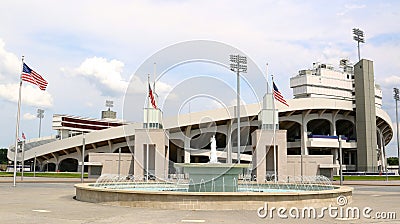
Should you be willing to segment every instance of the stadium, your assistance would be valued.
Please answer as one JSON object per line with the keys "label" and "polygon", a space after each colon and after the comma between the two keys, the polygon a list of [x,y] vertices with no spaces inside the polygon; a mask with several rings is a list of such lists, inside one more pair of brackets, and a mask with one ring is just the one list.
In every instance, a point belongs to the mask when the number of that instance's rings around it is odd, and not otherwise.
{"label": "stadium", "polygon": [[[224,108],[198,112],[163,118],[160,109],[152,107],[150,101],[144,111],[143,122],[130,122],[116,119],[116,113],[110,110],[104,111],[101,119],[88,118],[59,114],[53,114],[53,128],[57,133],[56,137],[48,137],[20,142],[18,153],[18,161],[22,161],[40,171],[60,171],[79,172],[82,168],[82,163],[90,176],[114,173],[130,175],[139,180],[149,175],[155,178],[165,179],[180,172],[174,168],[174,163],[208,163],[210,153],[210,138],[216,137],[218,161],[222,163],[252,163],[251,175],[262,180],[273,174],[275,166],[278,175],[310,176],[323,175],[331,178],[339,172],[341,158],[344,172],[378,173],[386,170],[385,146],[391,141],[393,134],[392,123],[389,116],[382,108],[382,92],[378,84],[374,82],[373,61],[363,59],[354,65],[347,60],[340,60],[340,70],[323,63],[314,63],[311,69],[301,70],[289,80],[293,93],[293,99],[286,99],[288,106],[277,101],[274,106],[274,98],[272,93],[266,93],[262,101],[254,104],[242,105],[240,111],[240,152],[238,154],[235,107]],[[273,134],[274,116],[278,120],[275,142]],[[7,156],[11,161],[14,157],[14,147],[10,146]],[[275,159],[273,147],[274,141],[277,154]],[[340,149],[343,151],[340,159]]]}

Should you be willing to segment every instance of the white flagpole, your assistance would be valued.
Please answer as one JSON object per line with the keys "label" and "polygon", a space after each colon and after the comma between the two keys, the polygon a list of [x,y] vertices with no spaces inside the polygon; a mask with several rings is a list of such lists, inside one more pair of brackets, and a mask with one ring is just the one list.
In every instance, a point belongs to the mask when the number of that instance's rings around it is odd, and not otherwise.
{"label": "white flagpole", "polygon": [[[277,158],[276,141],[276,128],[275,111],[275,101],[274,92],[275,90],[272,91],[273,103],[273,143],[274,161],[274,181],[276,184],[277,180]],[[273,75],[271,75],[272,81],[273,86],[274,84],[274,82]]]}
{"label": "white flagpole", "polygon": [[[149,142],[147,142],[146,147],[146,182],[148,182],[149,178]],[[148,137],[149,135],[149,119],[150,101],[150,91],[148,88],[147,101],[148,101],[147,104],[147,127]],[[148,73],[148,86],[150,86],[150,76]]]}
{"label": "white flagpole", "polygon": [[266,89],[267,87],[266,92],[268,95],[270,88],[268,84],[268,63],[266,63],[266,76],[267,82]]}
{"label": "white flagpole", "polygon": [[[21,74],[18,75],[20,76],[19,91],[18,105],[17,114],[16,130],[15,135],[15,140],[14,159],[14,167],[13,182],[13,186],[16,187],[16,183],[17,167],[17,158],[18,142],[19,132],[20,116],[21,98],[22,80]],[[23,55],[22,57],[22,67],[21,72],[23,71],[24,57]]]}
{"label": "white flagpole", "polygon": [[[156,80],[156,62],[154,62],[153,67],[153,75]],[[155,81],[154,79],[153,86],[153,94],[156,95],[157,95],[155,89]]]}
{"label": "white flagpole", "polygon": [[22,143],[21,148],[22,152],[22,156],[21,165],[22,166],[21,173],[21,181],[23,181],[24,173],[24,169],[25,161],[24,157],[25,145],[25,140],[23,140]]}

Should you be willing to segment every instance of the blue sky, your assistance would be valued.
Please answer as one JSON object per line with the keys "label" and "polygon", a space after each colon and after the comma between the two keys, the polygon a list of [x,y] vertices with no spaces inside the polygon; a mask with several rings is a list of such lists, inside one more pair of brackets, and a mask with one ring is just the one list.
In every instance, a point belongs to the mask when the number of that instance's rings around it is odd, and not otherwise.
{"label": "blue sky", "polygon": [[[3,0],[0,9],[0,107],[2,118],[0,122],[0,147],[8,147],[13,141],[16,116],[16,95],[21,56],[25,55],[26,63],[49,81],[48,91],[42,92],[28,84],[24,84],[21,128],[30,139],[38,135],[38,119],[34,118],[38,107],[46,110],[42,128],[42,136],[54,134],[51,128],[52,113],[60,113],[94,117],[99,117],[106,99],[114,100],[115,110],[122,116],[124,92],[128,82],[140,65],[149,57],[161,49],[182,41],[202,39],[219,41],[234,46],[247,54],[262,70],[268,62],[268,72],[274,75],[281,91],[286,98],[292,98],[292,92],[289,86],[289,78],[297,74],[298,70],[310,68],[313,62],[325,62],[337,66],[339,59],[348,58],[354,62],[357,58],[357,49],[351,33],[355,26],[365,31],[366,43],[361,46],[361,56],[374,61],[376,82],[383,87],[383,107],[394,121],[394,102],[392,98],[392,87],[400,87],[400,25],[400,2],[396,1],[255,1],[248,2],[238,1],[90,1],[70,2],[72,1],[31,0],[21,1]],[[158,85],[160,95],[168,93],[178,81],[195,75],[215,76],[234,86],[234,79],[228,78],[218,66],[199,63],[180,67],[168,72]],[[397,155],[395,140],[388,147],[389,155]],[[143,118],[139,114],[134,116],[139,121]],[[146,80],[135,80],[141,85]]]}

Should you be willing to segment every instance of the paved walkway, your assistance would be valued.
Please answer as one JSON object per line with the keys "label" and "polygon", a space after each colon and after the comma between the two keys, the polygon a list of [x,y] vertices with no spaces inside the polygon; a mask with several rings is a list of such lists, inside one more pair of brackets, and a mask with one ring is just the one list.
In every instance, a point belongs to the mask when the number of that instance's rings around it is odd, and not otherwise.
{"label": "paved walkway", "polygon": [[[78,178],[58,178],[36,177],[23,177],[22,181],[20,176],[18,176],[16,180],[18,184],[23,182],[28,183],[80,183],[82,179]],[[343,181],[343,185],[347,185],[352,186],[350,185],[371,186],[400,186],[400,180],[394,180],[392,181]],[[13,177],[0,177],[0,183],[12,183],[13,181]],[[85,177],[84,182],[94,183],[98,179],[94,178],[86,178]],[[340,183],[339,181],[333,181],[332,184],[337,185],[341,184]]]}
{"label": "paved walkway", "polygon": [[12,182],[0,183],[0,211],[1,223],[55,223],[59,224],[64,223],[297,223],[387,223],[400,223],[400,186],[354,186],[353,201],[350,206],[356,206],[361,209],[367,206],[373,208],[373,216],[377,212],[396,212],[398,217],[394,220],[385,220],[373,219],[347,220],[327,218],[315,220],[311,219],[281,219],[275,214],[274,218],[268,218],[262,219],[257,216],[257,211],[188,211],[134,208],[95,204],[77,201],[73,199],[75,194],[74,183],[69,182],[59,183],[50,183],[41,181],[36,183],[18,183],[16,187],[12,187]]}

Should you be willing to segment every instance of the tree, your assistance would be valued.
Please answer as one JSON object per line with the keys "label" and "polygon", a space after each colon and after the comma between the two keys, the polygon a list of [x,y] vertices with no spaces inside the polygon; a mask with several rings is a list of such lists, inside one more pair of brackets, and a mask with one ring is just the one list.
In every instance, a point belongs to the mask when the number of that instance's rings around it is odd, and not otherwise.
{"label": "tree", "polygon": [[0,151],[0,164],[7,164],[8,160],[7,155],[7,150],[9,150],[5,148],[1,148]]}
{"label": "tree", "polygon": [[399,163],[398,162],[398,158],[396,157],[390,157],[386,159],[388,160],[387,161],[388,165],[398,165]]}

